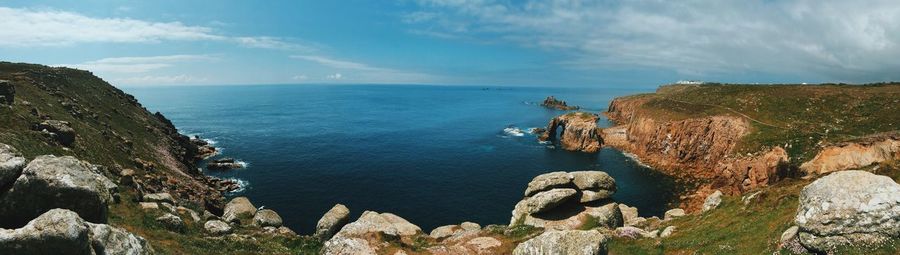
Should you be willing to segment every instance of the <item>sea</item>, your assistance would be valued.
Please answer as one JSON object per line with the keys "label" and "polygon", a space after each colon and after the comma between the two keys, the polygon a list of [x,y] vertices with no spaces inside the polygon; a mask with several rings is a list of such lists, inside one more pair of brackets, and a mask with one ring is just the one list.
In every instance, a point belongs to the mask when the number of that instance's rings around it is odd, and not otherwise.
{"label": "sea", "polygon": [[[204,171],[209,175],[239,181],[243,187],[227,196],[248,196],[255,206],[273,209],[281,215],[286,226],[301,234],[312,234],[318,219],[336,203],[348,206],[354,220],[364,211],[391,212],[430,232],[434,227],[470,221],[482,224],[508,224],[515,204],[522,199],[527,183],[539,174],[555,171],[599,170],[609,173],[617,181],[618,189],[613,198],[618,202],[637,207],[641,216],[661,216],[669,205],[677,200],[674,181],[615,149],[606,148],[595,154],[567,151],[539,142],[529,129],[546,126],[550,119],[566,112],[540,107],[540,101],[551,95],[594,113],[602,113],[614,97],[652,91],[615,88],[561,88],[395,85],[244,85],[238,86],[197,86],[124,88],[150,110],[163,112],[184,135],[200,135],[223,151],[218,157],[232,157],[244,163],[246,168],[227,171]],[[598,125],[606,128],[612,124],[602,116]]]}

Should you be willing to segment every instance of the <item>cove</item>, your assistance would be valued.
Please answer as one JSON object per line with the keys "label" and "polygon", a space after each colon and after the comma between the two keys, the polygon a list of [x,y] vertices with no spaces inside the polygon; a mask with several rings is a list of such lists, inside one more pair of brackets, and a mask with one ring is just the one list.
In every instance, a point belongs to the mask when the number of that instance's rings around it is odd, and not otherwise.
{"label": "cove", "polygon": [[[603,111],[613,97],[648,91],[590,88],[554,88],[380,85],[250,85],[229,86],[128,88],[149,110],[162,112],[185,134],[211,139],[224,152],[218,157],[233,157],[248,164],[247,168],[224,172],[206,171],[212,176],[237,179],[246,184],[244,189],[228,196],[248,196],[256,205],[274,209],[282,215],[286,225],[299,233],[311,233],[320,216],[337,202],[347,205],[355,217],[365,210],[394,213],[429,231],[438,226],[470,221],[482,224],[508,224],[514,204],[522,198],[525,186],[535,175],[553,171],[603,170],[616,179],[618,187],[614,200],[638,208],[642,216],[661,216],[668,205],[677,198],[673,180],[635,162],[616,150],[605,148],[594,155],[549,148],[526,131],[530,128],[544,127],[550,119],[566,112],[542,108],[538,103],[550,94],[595,113]],[[605,118],[601,118],[600,127],[609,126]]]}

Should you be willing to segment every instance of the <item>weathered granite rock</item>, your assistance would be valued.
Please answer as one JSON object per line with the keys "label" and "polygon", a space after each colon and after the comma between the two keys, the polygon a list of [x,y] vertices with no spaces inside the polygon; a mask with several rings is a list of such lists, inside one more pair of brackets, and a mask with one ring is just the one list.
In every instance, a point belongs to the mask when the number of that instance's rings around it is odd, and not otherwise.
{"label": "weathered granite rock", "polygon": [[71,146],[75,142],[76,136],[76,131],[70,127],[70,123],[66,121],[52,120],[46,120],[36,125],[35,130],[44,132],[52,138],[61,144],[65,146]]}
{"label": "weathered granite rock", "polygon": [[159,210],[160,208],[159,204],[154,202],[140,202],[139,205],[142,210],[147,211]]}
{"label": "weathered granite rock", "polygon": [[589,255],[606,254],[607,237],[598,231],[594,230],[583,231],[581,230],[569,230],[565,231],[548,231],[538,236],[520,244],[513,250],[513,255],[555,255],[559,254],[576,255]]}
{"label": "weathered granite rock", "polygon": [[660,232],[659,237],[664,238],[671,236],[675,232],[676,228],[675,226],[669,226],[665,228]]}
{"label": "weathered granite rock", "polygon": [[86,223],[90,230],[90,236],[92,248],[96,254],[117,254],[140,255],[147,255],[154,254],[154,250],[144,238],[128,232],[124,229],[104,224],[100,224]]}
{"label": "weathered granite rock", "polygon": [[476,237],[466,242],[463,246],[469,250],[474,252],[474,254],[495,254],[494,249],[501,246],[503,242],[501,242],[495,238],[491,237]]}
{"label": "weathered granite rock", "polygon": [[204,229],[209,233],[213,235],[222,235],[229,234],[232,232],[232,228],[228,223],[218,220],[210,220],[204,223]]}
{"label": "weathered granite rock", "polygon": [[348,208],[341,204],[337,204],[323,215],[321,219],[317,222],[315,234],[320,240],[328,240],[341,228],[348,223],[350,219],[349,216],[350,212]]}
{"label": "weathered granite rock", "polygon": [[53,208],[62,208],[74,211],[87,221],[98,223],[104,223],[107,219],[108,205],[112,200],[116,185],[102,175],[97,172],[93,165],[70,156],[59,157],[53,156],[38,156],[26,166],[11,188],[0,200],[0,216],[0,226],[11,227],[19,226]]}
{"label": "weathered granite rock", "polygon": [[151,194],[147,194],[142,197],[143,202],[159,202],[168,203],[174,205],[175,203],[175,199],[168,193],[155,193]]}
{"label": "weathered granite rock", "polygon": [[459,225],[463,230],[470,231],[474,231],[481,230],[481,226],[479,224],[472,222],[464,222]]}
{"label": "weathered granite rock", "polygon": [[703,205],[702,210],[704,212],[717,208],[718,206],[722,201],[722,192],[718,190],[716,190],[716,191],[708,196],[707,197]]}
{"label": "weathered granite rock", "polygon": [[378,247],[382,247],[387,245],[384,241],[379,239],[378,236],[383,235],[402,240],[406,238],[422,234],[422,230],[404,219],[391,213],[380,213],[369,211],[365,211],[358,220],[344,226],[344,227],[323,245],[322,254],[374,254]]}
{"label": "weathered granite rock", "polygon": [[12,184],[21,173],[26,164],[26,159],[13,147],[9,145],[0,143],[0,193],[4,192],[6,188]]}
{"label": "weathered granite rock", "polygon": [[569,199],[573,198],[577,191],[573,189],[563,188],[559,188],[538,193],[531,197],[526,198],[517,203],[513,211],[513,217],[510,225],[514,225],[517,220],[518,219],[526,215],[542,212],[553,208]]}
{"label": "weathered granite rock", "polygon": [[376,250],[371,246],[367,240],[359,238],[333,238],[325,243],[321,251],[321,254],[326,255],[347,255],[351,254],[358,255],[377,255]]}
{"label": "weathered granite rock", "polygon": [[267,227],[280,227],[283,223],[282,219],[275,211],[268,209],[264,209],[256,212],[253,218],[253,223],[258,226]]}
{"label": "weathered granite rock", "polygon": [[181,206],[179,206],[175,208],[178,214],[183,215],[189,216],[190,218],[193,222],[200,222],[203,220],[200,215],[195,211],[191,209]]}
{"label": "weathered granite rock", "polygon": [[558,116],[550,121],[545,132],[538,138],[543,141],[554,141],[558,128],[562,127],[563,129],[558,140],[559,145],[565,150],[586,152],[587,153],[597,153],[600,149],[602,140],[600,135],[601,131],[597,126],[598,115],[584,112],[574,112]]}
{"label": "weathered granite rock", "polygon": [[840,246],[854,244],[868,244],[879,243],[891,238],[900,238],[900,186],[889,177],[877,175],[868,172],[851,170],[835,172],[819,179],[803,188],[799,199],[800,203],[795,222],[799,228],[799,236],[801,244],[808,249],[820,252],[830,251]]}
{"label": "weathered granite rock", "polygon": [[14,229],[0,229],[0,254],[154,254],[153,250],[147,241],[122,229],[103,224],[96,224],[88,223],[79,217],[77,213],[63,209],[52,209],[32,220],[22,228]]}
{"label": "weathered granite rock", "polygon": [[655,238],[657,233],[650,232],[643,229],[631,226],[626,226],[624,227],[619,227],[615,229],[616,236],[624,238],[638,239],[641,238]]}
{"label": "weathered granite rock", "polygon": [[434,229],[430,232],[429,236],[436,239],[440,239],[448,237],[453,235],[463,230],[458,226],[460,225],[444,225],[446,226],[441,226]]}
{"label": "weathered granite rock", "polygon": [[185,225],[184,221],[176,215],[169,213],[163,215],[156,218],[156,221],[163,225],[167,229],[172,231],[179,232],[184,231]]}
{"label": "weathered granite rock", "polygon": [[601,206],[573,204],[570,203],[558,209],[543,213],[528,215],[522,220],[522,224],[552,230],[571,230],[584,228],[586,224],[592,224],[591,228],[602,228],[613,229],[623,226],[623,219],[617,203],[608,203]]}
{"label": "weathered granite rock", "polygon": [[15,88],[12,83],[6,80],[0,80],[0,105],[13,105],[15,96]]}
{"label": "weathered granite rock", "polygon": [[784,231],[781,236],[780,238],[780,242],[782,243],[786,243],[797,237],[798,232],[800,227],[796,226],[791,226],[791,227]]}
{"label": "weathered granite rock", "polygon": [[631,207],[624,204],[618,204],[619,209],[622,215],[624,223],[624,225],[629,226],[633,226],[639,217],[638,210],[636,207]]}
{"label": "weathered granite rock", "polygon": [[552,172],[539,175],[535,177],[529,182],[525,192],[525,196],[531,196],[539,192],[545,191],[557,188],[572,188],[572,181],[573,177],[571,174],[564,172],[561,171],[557,172]]}
{"label": "weathered granite rock", "polygon": [[671,209],[665,212],[664,215],[664,220],[666,221],[685,216],[686,214],[684,210],[680,208],[674,208],[676,209]]}
{"label": "weathered granite rock", "polygon": [[256,214],[257,208],[245,197],[235,197],[230,201],[226,204],[222,218],[227,222],[239,222],[239,220],[252,218]]}
{"label": "weathered granite rock", "polygon": [[572,181],[578,189],[583,190],[609,190],[614,193],[616,189],[616,184],[614,179],[608,174],[602,171],[576,171],[570,173],[573,177]]}

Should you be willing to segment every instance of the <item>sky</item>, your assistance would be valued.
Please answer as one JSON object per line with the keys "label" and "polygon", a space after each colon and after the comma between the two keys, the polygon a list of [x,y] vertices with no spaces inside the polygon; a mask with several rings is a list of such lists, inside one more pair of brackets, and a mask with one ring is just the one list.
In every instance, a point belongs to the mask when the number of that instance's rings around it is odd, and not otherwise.
{"label": "sky", "polygon": [[428,84],[498,86],[597,87],[652,87],[680,80],[696,80],[739,83],[795,83],[900,81],[900,1],[776,1],[689,1],[464,0],[226,1],[110,1],[90,0],[82,1],[0,0],[0,61],[36,63],[89,70],[117,86],[161,86],[253,84]]}

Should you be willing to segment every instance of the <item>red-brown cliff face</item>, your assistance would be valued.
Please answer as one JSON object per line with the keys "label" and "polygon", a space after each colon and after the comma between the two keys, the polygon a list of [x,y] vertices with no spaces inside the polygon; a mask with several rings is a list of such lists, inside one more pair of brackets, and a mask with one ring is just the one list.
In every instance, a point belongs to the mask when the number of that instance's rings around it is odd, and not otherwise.
{"label": "red-brown cliff face", "polygon": [[608,145],[636,155],[644,162],[663,172],[683,180],[697,180],[704,189],[718,189],[728,194],[738,194],[757,187],[764,186],[775,177],[779,167],[789,159],[786,151],[779,147],[751,155],[739,156],[735,155],[735,150],[742,138],[750,132],[750,125],[746,119],[725,115],[674,120],[658,120],[650,116],[640,114],[640,106],[648,100],[640,96],[613,100],[606,115],[619,126],[605,129],[601,132],[602,139]]}
{"label": "red-brown cliff face", "polygon": [[600,150],[601,146],[601,140],[597,123],[599,115],[583,112],[574,112],[554,117],[548,124],[546,130],[538,139],[546,141],[556,140],[557,128],[562,128],[558,140],[559,145],[565,150],[586,152],[589,153],[594,153]]}

